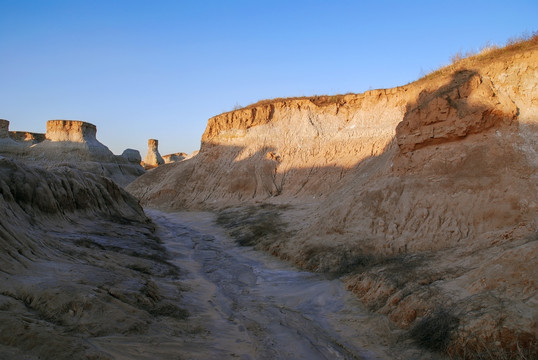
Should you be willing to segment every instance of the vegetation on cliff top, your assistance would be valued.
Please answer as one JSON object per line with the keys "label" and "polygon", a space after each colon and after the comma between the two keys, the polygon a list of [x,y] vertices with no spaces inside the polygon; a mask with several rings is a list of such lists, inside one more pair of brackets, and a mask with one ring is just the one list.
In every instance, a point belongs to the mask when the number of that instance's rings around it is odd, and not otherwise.
{"label": "vegetation on cliff top", "polygon": [[[522,52],[534,49],[538,46],[538,30],[531,34],[525,34],[509,39],[503,47],[499,47],[495,45],[488,44],[481,48],[478,53],[471,51],[464,53],[460,51],[450,58],[451,64],[432,71],[414,82],[416,83],[433,79],[462,69],[474,67],[482,63],[500,59],[505,56],[510,56],[518,52]],[[343,102],[346,95],[355,95],[355,93],[349,93],[345,94],[304,96],[283,98],[264,99],[241,108],[237,103],[232,111],[244,109],[249,109],[271,104],[288,101],[305,100],[309,100],[316,105],[322,107],[337,103]]]}

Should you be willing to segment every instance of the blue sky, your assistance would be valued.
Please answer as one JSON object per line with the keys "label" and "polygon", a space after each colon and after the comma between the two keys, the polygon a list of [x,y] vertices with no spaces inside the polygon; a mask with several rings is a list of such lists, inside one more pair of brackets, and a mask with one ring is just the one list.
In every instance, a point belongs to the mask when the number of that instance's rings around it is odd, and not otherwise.
{"label": "blue sky", "polygon": [[87,121],[97,125],[99,140],[118,155],[126,148],[137,148],[145,156],[148,138],[158,138],[160,154],[198,150],[208,117],[267,98],[360,92],[373,88],[388,88],[412,82],[425,73],[449,63],[450,57],[460,51],[476,50],[488,43],[503,44],[511,37],[538,30],[538,1],[367,1],[228,1],[88,0],[53,1],[0,0],[0,118],[10,120],[10,130],[45,132],[46,121],[52,119],[73,119]]}

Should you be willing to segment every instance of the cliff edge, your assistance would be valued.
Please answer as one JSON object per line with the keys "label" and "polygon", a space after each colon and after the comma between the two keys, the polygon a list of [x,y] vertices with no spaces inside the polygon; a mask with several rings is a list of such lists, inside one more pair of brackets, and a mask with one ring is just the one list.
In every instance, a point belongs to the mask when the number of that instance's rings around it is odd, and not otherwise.
{"label": "cliff edge", "polygon": [[[133,182],[127,189],[147,206],[168,209],[206,209],[221,211],[230,228],[250,231],[248,244],[257,246],[310,270],[337,273],[372,310],[385,314],[425,346],[455,353],[516,352],[520,349],[537,353],[538,215],[538,41],[536,37],[526,42],[467,59],[405,86],[356,94],[265,101],[209,119],[199,154],[192,159],[157,168]],[[273,229],[263,231],[248,222],[248,218],[265,221],[275,216],[282,220],[270,225],[285,224],[285,233],[271,237]],[[444,321],[447,341],[441,344],[429,341],[437,334],[427,326]]]}

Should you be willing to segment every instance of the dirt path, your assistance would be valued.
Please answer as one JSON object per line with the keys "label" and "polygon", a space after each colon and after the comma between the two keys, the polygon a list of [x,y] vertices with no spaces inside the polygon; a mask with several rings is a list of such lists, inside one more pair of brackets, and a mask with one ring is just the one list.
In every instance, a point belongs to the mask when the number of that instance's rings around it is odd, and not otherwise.
{"label": "dirt path", "polygon": [[159,236],[173,256],[173,262],[188,273],[184,282],[189,289],[184,297],[182,306],[186,306],[192,314],[190,319],[200,327],[202,335],[193,337],[192,342],[185,341],[181,358],[205,359],[214,358],[270,359],[430,359],[439,357],[414,349],[408,344],[394,345],[398,333],[390,328],[385,318],[367,312],[355,298],[347,292],[339,280],[297,270],[278,260],[247,248],[237,247],[221,228],[214,225],[214,216],[208,213],[179,213],[171,214],[148,210],[148,214],[159,227]]}

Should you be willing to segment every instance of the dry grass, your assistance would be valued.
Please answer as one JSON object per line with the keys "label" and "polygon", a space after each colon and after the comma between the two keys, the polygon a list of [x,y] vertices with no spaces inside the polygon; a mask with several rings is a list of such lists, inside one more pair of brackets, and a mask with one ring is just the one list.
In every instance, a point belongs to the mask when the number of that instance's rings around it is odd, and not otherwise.
{"label": "dry grass", "polygon": [[457,71],[464,68],[470,68],[475,67],[480,64],[502,59],[504,57],[510,56],[518,52],[523,52],[538,47],[538,32],[533,32],[532,35],[528,34],[524,34],[518,37],[514,37],[508,40],[505,46],[501,47],[488,43],[481,48],[479,52],[469,51],[464,53],[461,51],[455,54],[451,58],[451,64],[431,72],[418,80],[417,82],[428,80]]}
{"label": "dry grass", "polygon": [[455,330],[457,329],[459,323],[459,319],[448,311],[444,309],[437,309],[430,315],[417,322],[410,332],[410,336],[421,346],[430,350],[441,352],[446,352],[451,341]]}
{"label": "dry grass", "polygon": [[234,238],[239,245],[244,246],[255,246],[260,245],[266,248],[286,234],[286,225],[281,217],[281,210],[284,208],[273,205],[265,204],[260,206],[252,206],[245,208],[234,208],[221,211],[218,215],[216,223],[228,229],[230,236]]}
{"label": "dry grass", "polygon": [[[538,30],[530,34],[525,34],[515,37],[509,39],[503,47],[488,43],[482,47],[478,53],[473,51],[463,52],[459,52],[452,56],[450,65],[434,70],[417,80],[417,82],[427,80],[456,71],[465,67],[475,66],[481,63],[498,59],[503,56],[508,56],[514,53],[529,50],[538,46]],[[272,104],[289,101],[308,100],[320,107],[328,106],[335,104],[343,103],[345,95],[352,95],[355,93],[346,93],[348,94],[306,96],[283,98],[264,99],[242,108],[237,103],[232,110],[249,109]]]}
{"label": "dry grass", "polygon": [[526,360],[537,359],[538,354],[537,343],[522,345],[518,344],[515,349],[505,349],[487,344],[478,336],[467,338],[473,341],[473,346],[466,343],[461,345],[457,344],[451,344],[451,348],[447,349],[447,353],[451,359],[458,360]]}
{"label": "dry grass", "polygon": [[250,109],[262,106],[288,101],[307,100],[319,107],[329,106],[333,104],[337,104],[344,103],[344,97],[347,95],[352,95],[355,93],[348,93],[344,94],[328,95],[323,95],[303,96],[297,97],[281,98],[265,99],[249,105],[243,108],[238,108],[234,107],[234,111],[241,109]]}

